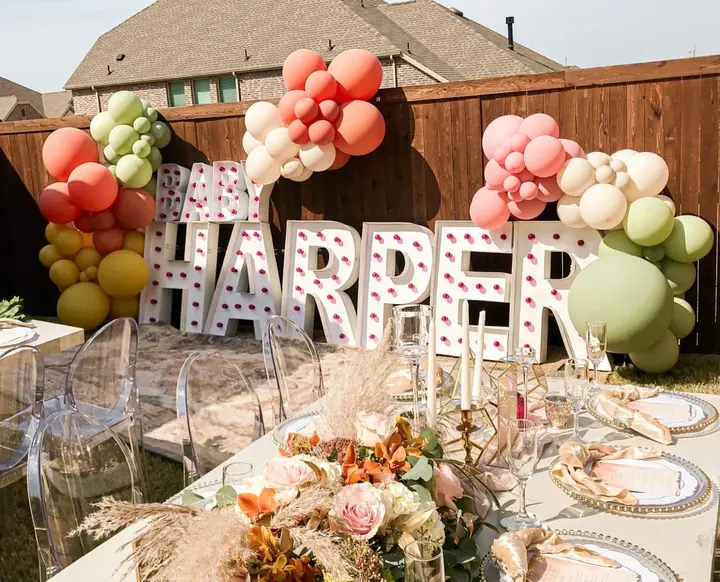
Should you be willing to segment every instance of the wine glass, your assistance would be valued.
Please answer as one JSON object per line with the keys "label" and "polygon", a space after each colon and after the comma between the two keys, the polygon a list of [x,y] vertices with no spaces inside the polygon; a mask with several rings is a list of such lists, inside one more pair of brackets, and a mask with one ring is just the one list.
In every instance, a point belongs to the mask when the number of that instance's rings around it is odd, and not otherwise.
{"label": "wine glass", "polygon": [[573,432],[569,439],[571,441],[583,442],[578,429],[578,420],[579,414],[585,405],[588,394],[588,361],[581,359],[568,359],[565,365],[565,394],[572,408],[573,414]]}
{"label": "wine glass", "polygon": [[587,359],[593,363],[593,384],[590,393],[594,394],[600,391],[600,387],[598,380],[598,367],[604,358],[606,353],[607,341],[607,323],[603,321],[586,322],[586,351]]}
{"label": "wine glass", "polygon": [[419,377],[420,361],[428,355],[429,333],[430,324],[432,317],[432,307],[425,305],[400,305],[393,307],[394,341],[394,349],[402,357],[409,362],[413,395],[413,427],[418,433],[421,429],[420,412]]}
{"label": "wine glass", "polygon": [[404,547],[404,578],[405,582],[444,582],[445,578],[444,559],[442,546],[432,542],[426,541],[414,541]]}
{"label": "wine glass", "polygon": [[514,361],[522,367],[523,375],[523,395],[522,418],[527,420],[529,407],[528,400],[528,372],[530,367],[535,361],[536,355],[534,349],[528,346],[515,349],[514,354]]}
{"label": "wine glass", "polygon": [[536,517],[527,511],[525,493],[527,483],[534,472],[540,456],[538,437],[538,427],[531,421],[523,419],[514,419],[507,422],[507,444],[503,451],[503,456],[512,474],[518,482],[520,490],[519,497],[520,508],[518,514],[501,519],[501,525],[510,531],[516,531],[520,529],[532,527],[543,527]]}

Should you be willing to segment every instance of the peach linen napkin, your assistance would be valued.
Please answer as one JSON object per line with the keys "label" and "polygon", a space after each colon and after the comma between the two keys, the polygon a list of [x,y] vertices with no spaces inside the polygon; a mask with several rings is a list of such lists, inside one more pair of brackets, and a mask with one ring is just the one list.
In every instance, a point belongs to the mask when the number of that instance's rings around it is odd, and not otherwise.
{"label": "peach linen napkin", "polygon": [[8,329],[18,327],[31,328],[35,328],[36,326],[33,322],[22,322],[18,320],[7,318],[0,318],[0,329]]}
{"label": "peach linen napkin", "polygon": [[496,562],[511,578],[513,582],[525,582],[530,568],[528,557],[528,552],[533,551],[539,554],[554,555],[590,565],[613,568],[620,568],[619,563],[592,550],[564,542],[557,533],[536,528],[528,528],[513,532],[507,532],[495,539],[491,547],[491,553]]}
{"label": "peach linen napkin", "polygon": [[625,386],[601,390],[597,397],[597,409],[611,419],[619,421],[640,434],[662,444],[671,444],[672,438],[670,431],[667,427],[651,416],[640,411],[629,408],[626,403],[641,399],[655,397],[660,391],[656,388],[649,388],[630,386]]}

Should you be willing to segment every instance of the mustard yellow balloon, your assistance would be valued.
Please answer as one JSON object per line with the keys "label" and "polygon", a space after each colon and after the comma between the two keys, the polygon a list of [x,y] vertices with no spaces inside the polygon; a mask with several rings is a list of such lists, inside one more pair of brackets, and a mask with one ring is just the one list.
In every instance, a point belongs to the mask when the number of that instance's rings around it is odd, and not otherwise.
{"label": "mustard yellow balloon", "polygon": [[63,256],[73,256],[80,251],[83,246],[83,237],[79,230],[72,228],[67,228],[58,232],[55,238],[55,245]]}
{"label": "mustard yellow balloon", "polygon": [[80,272],[78,280],[81,282],[89,282],[90,280],[86,272],[85,271],[81,271],[83,272]]}
{"label": "mustard yellow balloon", "polygon": [[98,281],[101,288],[111,297],[126,297],[138,294],[148,281],[148,268],[142,257],[133,251],[127,250],[120,250],[109,254],[101,262],[98,271]]}
{"label": "mustard yellow balloon", "polygon": [[57,311],[60,321],[65,324],[82,328],[89,331],[98,327],[108,317],[110,302],[107,296],[97,284],[88,282],[81,282],[73,285],[62,292],[57,304]]}
{"label": "mustard yellow balloon", "polygon": [[39,253],[39,260],[46,268],[50,268],[53,264],[63,258],[58,249],[52,244],[48,244],[41,249]]}
{"label": "mustard yellow balloon", "polygon": [[89,280],[96,280],[98,275],[98,267],[94,266],[89,266],[85,271],[85,273]]}
{"label": "mustard yellow balloon", "polygon": [[61,230],[65,229],[65,226],[63,225],[53,223],[49,223],[45,229],[45,235],[46,239],[49,243],[54,244],[56,239],[57,233]]}
{"label": "mustard yellow balloon", "polygon": [[111,319],[124,317],[137,318],[139,313],[139,296],[135,295],[136,296],[110,298],[110,315]]}
{"label": "mustard yellow balloon", "polygon": [[144,252],[144,244],[145,238],[144,234],[138,231],[130,231],[126,233],[123,246],[124,249],[132,251],[142,256]]}
{"label": "mustard yellow balloon", "polygon": [[72,261],[68,259],[62,259],[55,262],[50,268],[49,275],[52,282],[61,287],[65,288],[77,282],[79,277],[79,270],[76,264]]}
{"label": "mustard yellow balloon", "polygon": [[81,271],[85,271],[89,267],[97,267],[103,258],[96,248],[87,246],[80,249],[77,253],[74,258],[75,263]]}

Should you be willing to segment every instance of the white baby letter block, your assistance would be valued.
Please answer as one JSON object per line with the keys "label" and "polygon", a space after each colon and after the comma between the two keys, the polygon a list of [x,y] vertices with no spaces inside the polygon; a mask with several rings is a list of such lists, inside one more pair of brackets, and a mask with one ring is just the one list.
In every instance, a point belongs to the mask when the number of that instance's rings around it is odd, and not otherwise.
{"label": "white baby letter block", "polygon": [[[437,354],[456,356],[461,355],[462,339],[461,310],[463,301],[510,303],[512,298],[512,277],[507,273],[471,271],[470,259],[471,252],[512,254],[512,224],[508,223],[501,228],[491,231],[480,228],[469,221],[437,221],[435,225],[436,231],[436,251],[432,300],[434,310]],[[511,311],[509,326],[486,326],[483,358],[487,360],[496,360],[507,355],[513,319]],[[472,320],[470,328],[470,348],[477,345],[477,322]]]}
{"label": "white baby letter block", "polygon": [[268,185],[261,185],[254,182],[250,179],[245,170],[245,163],[243,160],[242,165],[249,198],[248,211],[248,221],[253,222],[269,222],[269,217],[270,199],[275,183]]}
{"label": "white baby letter block", "polygon": [[[363,228],[359,289],[358,296],[358,326],[362,345],[368,348],[375,348],[382,339],[385,326],[394,305],[422,303],[430,294],[434,245],[433,233],[425,227],[410,223],[364,223]],[[404,261],[404,270],[400,273],[396,273],[397,255],[402,254]]]}
{"label": "white baby letter block", "polygon": [[163,164],[159,167],[157,175],[156,211],[155,221],[180,221],[185,196],[189,182],[190,172],[188,169],[176,164]]}
{"label": "white baby letter block", "polygon": [[269,224],[257,222],[235,222],[219,279],[217,283],[204,333],[223,336],[236,334],[237,320],[248,320],[254,323],[255,338],[261,339],[263,326],[267,317],[279,312],[281,297],[281,288]]}
{"label": "white baby letter block", "polygon": [[246,181],[243,169],[240,163],[232,161],[213,162],[212,196],[210,205],[212,221],[227,222],[241,220],[247,220],[249,199],[246,189]]}
{"label": "white baby letter block", "polygon": [[[312,335],[316,307],[318,307],[327,343],[357,346],[357,317],[352,301],[344,291],[351,287],[357,279],[359,268],[360,236],[354,228],[335,221],[287,221],[283,286],[282,314]],[[318,268],[318,256],[320,249],[327,249],[328,263],[322,268]]]}
{"label": "white baby letter block", "polygon": [[[516,347],[532,347],[535,351],[539,362],[545,361],[547,346],[547,326],[549,310],[553,313],[563,338],[569,357],[586,358],[586,349],[583,330],[575,330],[568,313],[568,294],[573,281],[581,269],[596,260],[601,236],[598,231],[589,227],[578,229],[568,227],[558,221],[537,221],[533,222],[515,222],[514,241],[515,249],[513,269],[516,290],[513,309],[516,322],[516,333],[514,343]],[[570,258],[569,275],[560,279],[550,279],[552,252],[563,252]],[[601,364],[600,369],[610,370],[607,358]]]}
{"label": "white baby letter block", "polygon": [[209,199],[212,188],[210,183],[213,175],[213,167],[209,165],[201,163],[194,163],[189,178],[189,183],[183,206],[181,220],[183,222],[206,221],[211,220],[211,209]]}
{"label": "white baby letter block", "polygon": [[140,323],[171,322],[172,289],[182,289],[181,331],[198,333],[202,331],[213,290],[216,271],[219,227],[215,224],[205,223],[195,223],[187,225],[184,260],[175,260],[175,253],[178,224],[173,222],[155,222],[147,227],[145,242],[145,259],[148,264],[150,274],[148,282],[141,294],[140,303]]}

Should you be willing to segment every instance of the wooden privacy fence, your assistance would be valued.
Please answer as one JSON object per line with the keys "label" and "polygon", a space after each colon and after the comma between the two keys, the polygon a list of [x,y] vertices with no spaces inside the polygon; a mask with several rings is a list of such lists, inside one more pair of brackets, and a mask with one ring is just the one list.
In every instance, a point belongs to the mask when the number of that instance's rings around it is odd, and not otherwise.
{"label": "wooden privacy fence", "polygon": [[[720,56],[591,69],[575,69],[555,73],[383,90],[375,98],[387,121],[387,137],[374,154],[354,159],[340,171],[320,173],[301,185],[281,179],[272,195],[274,233],[277,247],[283,247],[285,221],[292,219],[334,219],[361,229],[363,221],[408,221],[431,227],[440,219],[466,220],[472,194],[483,185],[482,133],[485,127],[499,115],[544,112],[558,119],[562,137],[576,140],[587,152],[599,150],[609,153],[626,148],[659,153],[666,161],[671,172],[667,189],[682,214],[698,214],[718,230],[720,114],[717,107],[720,88]],[[3,210],[0,216],[0,244],[5,251],[0,295],[23,294],[33,312],[53,312],[57,293],[36,257],[43,242],[44,223],[33,201],[50,181],[40,160],[43,141],[52,130],[65,126],[89,128],[89,116],[0,124],[0,198]],[[244,114],[250,103],[235,103],[165,109],[160,111],[177,135],[163,152],[164,160],[189,167],[196,161],[243,160]],[[696,309],[698,320],[695,332],[682,343],[685,352],[720,353],[720,323],[717,310],[718,254],[717,246],[699,263],[697,283],[685,296]],[[541,218],[557,218],[551,207]]]}

